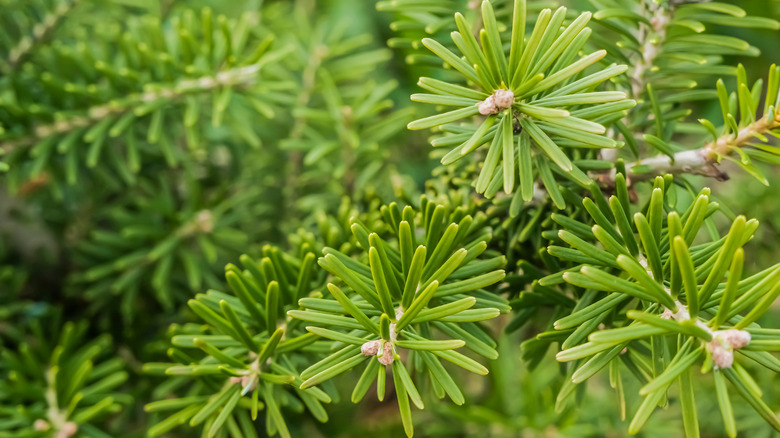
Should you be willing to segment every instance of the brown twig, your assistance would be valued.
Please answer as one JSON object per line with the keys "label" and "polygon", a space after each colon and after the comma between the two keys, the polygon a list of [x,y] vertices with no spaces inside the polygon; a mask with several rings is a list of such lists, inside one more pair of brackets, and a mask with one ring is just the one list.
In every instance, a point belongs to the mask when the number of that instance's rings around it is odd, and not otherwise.
{"label": "brown twig", "polygon": [[[689,150],[678,152],[672,156],[661,155],[639,160],[626,166],[626,177],[629,185],[641,181],[647,180],[659,175],[668,174],[689,174],[700,175],[724,180],[729,177],[722,171],[717,168],[720,158],[731,154],[734,148],[741,148],[747,146],[752,139],[780,127],[780,111],[776,111],[775,114],[769,114],[739,130],[736,134],[732,133],[726,134],[698,149]],[[603,186],[610,186],[614,184],[615,170],[613,169],[609,174],[596,175]],[[640,171],[634,171],[641,166]]]}

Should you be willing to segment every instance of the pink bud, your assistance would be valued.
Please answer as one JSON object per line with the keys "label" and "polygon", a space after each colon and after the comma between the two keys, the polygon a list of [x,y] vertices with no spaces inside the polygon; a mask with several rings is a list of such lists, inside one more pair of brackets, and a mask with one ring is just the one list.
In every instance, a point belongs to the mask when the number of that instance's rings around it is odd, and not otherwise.
{"label": "pink bud", "polygon": [[750,334],[746,331],[735,329],[730,329],[726,330],[718,331],[713,332],[713,340],[707,344],[707,350],[711,353],[714,365],[720,368],[729,368],[733,365],[734,357],[734,350],[743,347],[749,343],[751,338]]}
{"label": "pink bud", "polygon": [[392,345],[389,341],[384,344],[382,355],[376,359],[383,365],[387,366],[393,363],[394,359],[394,355]]}
{"label": "pink bud", "polygon": [[68,438],[72,436],[77,432],[78,428],[76,424],[72,422],[66,422],[62,427],[59,432],[55,436],[55,438]]}
{"label": "pink bud", "polygon": [[373,340],[365,343],[361,346],[361,354],[368,356],[376,356],[379,350],[380,344],[381,341],[377,340]]}
{"label": "pink bud", "polygon": [[477,104],[480,114],[487,115],[496,114],[501,111],[510,108],[514,101],[514,95],[512,91],[504,89],[497,90],[490,96],[483,101]]}
{"label": "pink bud", "polygon": [[484,115],[497,114],[499,109],[495,106],[493,95],[483,101],[478,103],[479,110],[480,114]]}
{"label": "pink bud", "polygon": [[732,366],[734,357],[733,356],[733,350],[730,349],[723,346],[717,342],[712,342],[708,344],[708,349],[711,353],[714,365],[719,368],[729,368]]}
{"label": "pink bud", "polygon": [[750,333],[746,331],[735,329],[729,329],[720,332],[720,336],[733,348],[738,349],[750,343],[751,337]]}
{"label": "pink bud", "polygon": [[512,91],[504,89],[500,89],[495,91],[493,95],[492,95],[494,103],[498,110],[506,109],[511,107],[514,102],[514,95]]}

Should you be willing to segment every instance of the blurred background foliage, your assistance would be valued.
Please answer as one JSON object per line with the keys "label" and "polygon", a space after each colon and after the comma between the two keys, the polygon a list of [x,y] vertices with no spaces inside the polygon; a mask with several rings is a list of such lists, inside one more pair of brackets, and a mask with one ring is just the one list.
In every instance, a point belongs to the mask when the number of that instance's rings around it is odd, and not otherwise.
{"label": "blurred background foliage", "polygon": [[[243,20],[248,34],[261,41],[269,33],[277,35],[270,53],[283,59],[266,73],[270,81],[251,84],[256,101],[229,100],[230,124],[211,123],[221,98],[203,93],[202,114],[192,133],[174,133],[189,105],[175,105],[161,131],[177,143],[168,157],[156,148],[140,147],[140,171],[79,165],[78,184],[58,184],[67,177],[62,163],[40,164],[5,156],[13,171],[0,179],[0,356],[26,343],[50,354],[61,328],[36,329],[36,321],[61,312],[65,319],[89,319],[86,339],[109,333],[114,341],[101,343],[102,358],[120,357],[130,375],[112,409],[122,413],[102,426],[110,437],[142,437],[150,419],[142,408],[161,379],[142,374],[141,363],[159,360],[169,347],[169,324],[198,321],[183,303],[198,291],[224,287],[223,267],[245,253],[258,257],[266,244],[288,245],[288,234],[297,232],[319,243],[349,230],[345,210],[368,211],[394,199],[416,199],[439,162],[430,158],[426,134],[406,131],[405,125],[428,110],[409,101],[419,77],[432,74],[429,67],[406,63],[407,49],[386,47],[392,37],[393,11],[378,11],[374,1],[146,0],[82,0],[73,2],[73,10],[39,42],[43,48],[90,38],[105,39],[107,59],[119,49],[116,29],[127,29],[138,17],[153,17],[170,30],[176,18],[207,7],[230,20]],[[464,408],[435,403],[414,415],[422,437],[624,437],[626,424],[605,374],[590,382],[577,407],[570,405],[559,412],[555,410],[560,365],[550,358],[532,369],[520,369],[520,341],[546,329],[530,325],[510,334],[502,334],[511,317],[503,316],[491,328],[499,340],[500,359],[487,362],[491,372],[485,380],[456,372],[468,392]],[[780,205],[777,192],[780,176],[778,168],[762,167],[771,183],[767,188],[743,172],[732,172],[730,182],[699,180],[732,210],[764,219],[745,262],[750,273],[779,258]],[[372,401],[356,406],[342,398],[328,407],[330,421],[322,425],[304,414],[287,418],[292,436],[395,438],[404,433],[396,407]],[[761,57],[730,57],[725,64],[745,63],[748,72],[763,74],[771,63],[780,60],[780,35],[777,31],[730,28],[718,32],[740,37],[762,50]],[[681,421],[674,405],[656,416],[640,437],[682,437]],[[778,436],[750,409],[737,402],[736,415],[745,437],[760,438]],[[741,0],[738,4],[750,13],[780,19],[780,0]],[[759,383],[771,408],[780,410],[780,375],[764,372]],[[702,437],[723,437],[720,417],[701,416]],[[2,22],[15,22],[14,8],[23,0],[0,0]],[[715,398],[699,396],[700,412],[716,412]],[[336,381],[347,390],[358,377],[354,370]],[[716,103],[696,109],[702,118],[719,113]],[[580,11],[589,8],[586,0],[560,2]],[[165,436],[194,436],[191,429],[180,429]],[[15,407],[0,405],[1,423]],[[448,1],[461,11],[472,2]],[[702,394],[712,393],[709,382],[696,388]],[[12,389],[0,383],[0,399]],[[144,91],[128,83],[127,93]],[[32,24],[17,20],[24,33]],[[0,69],[0,84],[10,77]],[[780,318],[778,308],[766,319]],[[33,50],[30,59],[47,54]],[[267,17],[258,16],[262,2]],[[4,126],[6,137],[14,127]]]}

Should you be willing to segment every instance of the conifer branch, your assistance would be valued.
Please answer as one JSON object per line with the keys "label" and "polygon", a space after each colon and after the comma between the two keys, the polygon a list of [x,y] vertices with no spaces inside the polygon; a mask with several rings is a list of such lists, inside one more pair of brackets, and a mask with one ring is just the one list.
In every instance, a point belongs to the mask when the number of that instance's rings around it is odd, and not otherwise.
{"label": "conifer branch", "polygon": [[649,69],[654,66],[654,62],[666,37],[667,28],[671,20],[669,12],[659,3],[651,1],[646,3],[650,14],[649,25],[644,23],[640,23],[639,40],[642,44],[640,51],[640,58],[634,66],[631,75],[632,96],[637,100],[645,89],[645,72]]}
{"label": "conifer branch", "polygon": [[[770,327],[780,293],[780,264],[760,266],[777,253],[757,232],[760,220],[739,215],[747,200],[729,208],[686,174],[725,178],[718,162],[729,160],[766,184],[758,163],[780,164],[780,66],[753,83],[743,66],[723,64],[731,56],[759,56],[750,31],[722,31],[722,27],[780,30],[776,19],[751,16],[734,0],[592,0],[585,2],[510,0],[380,0],[375,8],[391,14],[394,36],[385,42],[350,26],[350,21],[376,22],[359,7],[348,12],[313,0],[212,2],[212,8],[194,9],[195,1],[134,2],[90,8],[82,0],[0,0],[0,154],[11,152],[1,184],[24,209],[4,208],[14,227],[0,226],[0,292],[0,338],[0,436],[62,438],[118,436],[297,437],[323,422],[322,433],[358,436],[375,427],[369,416],[353,422],[327,404],[371,399],[371,411],[397,405],[400,419],[380,426],[384,434],[413,436],[416,420],[444,435],[482,436],[489,422],[509,436],[555,428],[565,437],[631,417],[628,433],[640,433],[658,407],[669,405],[681,414],[685,437],[710,436],[719,405],[726,436],[736,436],[743,406],[731,404],[738,394],[767,424],[750,421],[739,428],[780,428],[776,395],[759,387],[780,372],[780,330]],[[399,81],[421,77],[411,100],[429,105],[430,111],[408,125],[418,105],[399,106]],[[620,404],[619,415],[581,382],[607,378]],[[492,376],[478,407],[464,403],[482,390],[460,371]],[[420,169],[429,170],[425,156],[442,161],[423,184]],[[427,139],[404,130],[432,130],[430,155],[421,146]],[[19,243],[34,234],[50,236],[51,245]],[[705,121],[703,109],[719,106],[723,119]],[[383,43],[408,55],[390,66],[391,51]],[[127,366],[127,353],[147,363]],[[416,419],[415,407],[431,414]]]}
{"label": "conifer branch", "polygon": [[[722,80],[718,82],[718,93],[724,120],[724,125],[719,132],[712,123],[705,119],[698,120],[712,134],[713,140],[701,148],[674,152],[669,144],[657,137],[646,135],[644,140],[664,153],[660,155],[641,159],[626,165],[625,174],[629,185],[641,181],[645,181],[664,174],[693,174],[725,180],[729,177],[716,166],[724,158],[736,162],[765,183],[765,179],[751,163],[751,158],[774,163],[774,149],[764,147],[761,143],[767,143],[767,135],[778,135],[773,132],[780,128],[779,94],[780,70],[776,65],[770,68],[767,90],[762,115],[756,121],[756,116],[762,83],[760,79],[752,88],[752,94],[748,90],[744,68],[738,66],[738,88],[740,92],[729,95]],[[603,186],[613,186],[616,173],[614,167],[609,173],[595,176]],[[733,155],[738,155],[740,159],[734,160]]]}
{"label": "conifer branch", "polygon": [[[747,126],[739,130],[737,134],[730,133],[722,136],[700,148],[678,152],[671,156],[662,155],[637,161],[626,165],[626,175],[630,185],[640,181],[646,181],[663,174],[690,174],[711,177],[721,180],[729,179],[727,175],[716,167],[723,157],[736,154],[734,149],[739,148],[750,147],[750,142],[760,138],[765,134],[780,127],[780,112],[773,117],[769,114]],[[609,178],[614,181],[614,168]],[[634,171],[641,166],[641,172]]]}
{"label": "conifer branch", "polygon": [[24,59],[27,56],[48,36],[54,31],[63,18],[77,6],[80,0],[65,0],[58,4],[56,8],[48,13],[33,27],[30,35],[25,36],[18,41],[17,45],[10,49],[7,59],[2,66],[5,72],[11,72],[17,69]]}
{"label": "conifer branch", "polygon": [[0,143],[0,149],[7,153],[12,152],[18,149],[35,145],[38,141],[54,135],[66,134],[77,129],[93,126],[111,116],[118,116],[138,109],[144,106],[154,106],[159,103],[166,102],[173,102],[187,95],[206,92],[225,86],[234,87],[250,86],[255,82],[262,67],[262,63],[250,65],[224,70],[215,74],[193,79],[185,79],[172,84],[147,84],[148,91],[129,95],[123,99],[90,108],[85,111],[86,115],[69,118],[50,124],[36,127],[32,135],[15,139],[9,139]]}
{"label": "conifer branch", "polygon": [[[302,74],[300,91],[297,96],[295,104],[296,108],[306,108],[310,101],[317,81],[317,72],[320,68],[323,61],[328,55],[328,49],[326,45],[319,44],[312,49],[308,60]],[[290,154],[289,161],[289,169],[284,186],[289,199],[294,200],[298,198],[298,187],[297,180],[303,165],[303,156],[299,151],[293,150]],[[304,116],[300,115],[295,118],[293,126],[290,132],[289,138],[293,140],[301,139],[307,124],[307,120]]]}

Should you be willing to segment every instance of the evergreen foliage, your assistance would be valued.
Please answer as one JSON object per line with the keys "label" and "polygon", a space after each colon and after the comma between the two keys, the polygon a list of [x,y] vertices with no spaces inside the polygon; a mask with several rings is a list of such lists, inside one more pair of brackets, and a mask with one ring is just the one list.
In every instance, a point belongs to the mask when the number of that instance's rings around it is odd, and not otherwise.
{"label": "evergreen foliage", "polygon": [[[71,436],[77,431],[87,437],[110,437],[99,425],[105,422],[106,417],[119,412],[132,402],[132,398],[120,392],[119,387],[128,380],[128,376],[122,358],[111,356],[112,339],[106,333],[88,340],[87,333],[88,325],[83,321],[78,323],[68,322],[61,325],[62,315],[49,311],[42,314],[40,319],[22,323],[15,327],[5,329],[1,365],[4,377],[0,389],[3,403],[0,407],[3,417],[1,437]],[[22,318],[9,318],[9,322],[19,322]]]}
{"label": "evergreen foliage", "polygon": [[[769,436],[780,431],[778,295],[780,284],[774,192],[780,154],[780,68],[776,64],[780,6],[777,2],[685,0],[462,0],[296,1],[0,0],[0,437],[165,437],[354,436],[536,436]],[[770,189],[741,189],[751,177]]]}

